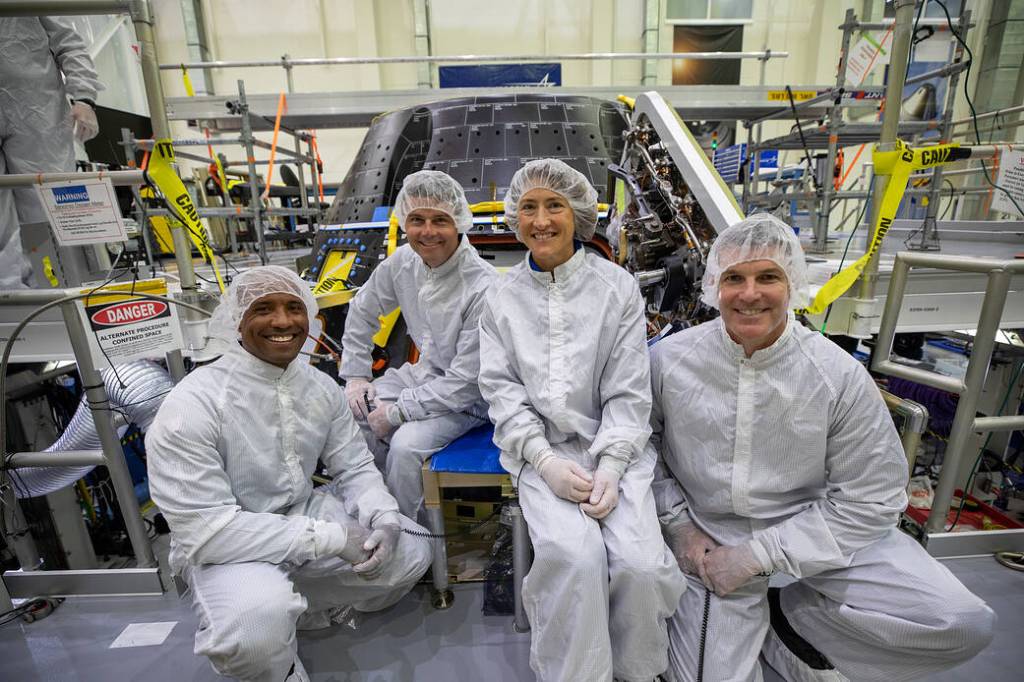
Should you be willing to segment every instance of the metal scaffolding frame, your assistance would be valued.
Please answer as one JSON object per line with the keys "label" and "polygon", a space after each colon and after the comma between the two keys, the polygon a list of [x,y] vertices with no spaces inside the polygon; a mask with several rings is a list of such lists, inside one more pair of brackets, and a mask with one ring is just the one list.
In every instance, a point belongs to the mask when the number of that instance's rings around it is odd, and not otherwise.
{"label": "metal scaffolding frame", "polygon": [[[86,328],[75,303],[83,294],[77,289],[28,290],[0,290],[0,305],[26,308],[27,314],[44,306],[60,308],[101,446],[99,450],[75,451],[64,453],[29,452],[5,455],[6,467],[60,467],[86,465],[106,466],[138,567],[130,569],[77,570],[60,571],[38,570],[40,559],[33,538],[26,532],[13,534],[8,538],[23,570],[5,572],[0,583],[0,611],[11,610],[10,599],[49,596],[141,593],[158,595],[164,591],[156,559],[149,541],[125,456],[113,420],[113,411],[100,373],[93,361]],[[8,514],[15,525],[25,527],[25,521],[15,497],[13,485],[2,489],[1,513]],[[178,377],[184,373],[181,354],[167,357],[169,367]],[[6,396],[0,391],[0,409],[5,409]]]}
{"label": "metal scaffolding frame", "polygon": [[[302,216],[316,219],[317,225],[323,222],[323,211],[319,201],[310,206],[304,167],[308,164],[311,181],[318,182],[320,177],[311,134],[282,124],[280,131],[294,139],[294,150],[279,145],[276,149],[271,144],[254,137],[254,121],[266,126],[265,118],[251,111],[243,80],[237,80],[238,98],[230,100],[226,108],[234,113],[240,122],[240,129],[237,135],[171,139],[177,157],[208,165],[211,158],[181,150],[180,147],[191,147],[240,145],[246,157],[242,160],[221,159],[223,168],[245,165],[247,170],[240,174],[246,178],[250,195],[248,208],[244,210],[228,207],[197,207],[199,216],[227,219],[231,251],[237,252],[237,232],[236,225],[238,220],[251,220],[256,237],[257,250],[262,264],[269,263],[266,251],[265,218],[277,216]],[[269,159],[255,159],[256,148],[271,151],[294,163],[297,168],[299,207],[263,208],[259,177],[255,167],[269,164]],[[138,140],[126,129],[122,129],[122,143],[129,159],[134,159],[137,150],[151,151],[155,140]],[[140,198],[136,196],[137,218],[149,249],[148,236],[144,234],[148,215],[172,215],[168,210],[144,208]],[[305,142],[308,151],[303,154],[301,146]]]}
{"label": "metal scaffolding frame", "polygon": [[[946,531],[946,520],[957,484],[956,478],[966,453],[969,437],[976,432],[1024,430],[1024,416],[996,416],[978,417],[976,412],[995,345],[995,337],[1002,319],[1012,276],[1024,273],[1024,261],[1006,261],[914,252],[900,252],[896,256],[871,367],[873,371],[901,378],[956,394],[959,398],[934,498],[922,540],[932,555],[945,556],[1024,550],[1024,530],[987,531],[958,533]],[[910,270],[914,267],[983,274],[987,276],[987,284],[978,319],[971,353],[964,379],[957,379],[934,372],[893,362],[890,358]]]}
{"label": "metal scaffolding frame", "polygon": [[[913,24],[914,1],[907,0],[895,20],[881,23],[859,22],[853,9],[847,10],[843,24],[838,27],[843,33],[835,87],[813,98],[780,108],[770,114],[746,121],[744,125],[755,139],[748,144],[747,163],[748,171],[744,174],[742,196],[745,209],[762,204],[763,200],[757,198],[759,179],[759,151],[764,150],[824,149],[826,153],[823,176],[817,179],[814,193],[784,193],[782,199],[812,199],[814,207],[813,240],[808,249],[812,253],[823,254],[828,252],[827,237],[833,201],[839,199],[865,199],[871,194],[860,191],[851,192],[834,189],[831,173],[840,147],[877,141],[887,149],[898,136],[913,137],[932,130],[938,131],[941,140],[946,141],[956,136],[952,129],[972,119],[951,120],[959,76],[966,68],[962,45],[957,40],[952,63],[906,80],[905,76]],[[852,123],[844,121],[844,112],[849,108],[844,96],[851,40],[856,31],[894,29],[889,85],[886,90],[886,101],[898,101],[904,86],[939,77],[949,78],[942,121],[899,121],[899,106],[886,110],[880,123]],[[939,165],[927,173],[931,180],[929,189],[923,194],[929,198],[927,213],[915,250],[933,250],[938,248],[938,234],[935,226],[942,192],[942,177],[950,173]],[[811,128],[762,141],[758,125],[764,121],[796,116],[801,122],[820,118],[813,106],[827,104],[822,123]],[[965,31],[971,27],[971,12],[965,9],[953,23]],[[992,113],[978,117],[992,118],[1022,110],[1023,106]]]}

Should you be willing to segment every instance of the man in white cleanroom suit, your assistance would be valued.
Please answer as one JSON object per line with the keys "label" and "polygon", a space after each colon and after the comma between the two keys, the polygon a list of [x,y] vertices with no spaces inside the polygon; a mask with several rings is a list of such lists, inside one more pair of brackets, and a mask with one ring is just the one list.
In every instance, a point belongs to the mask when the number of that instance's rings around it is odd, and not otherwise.
{"label": "man in white cleanroom suit", "polygon": [[[691,584],[670,624],[670,680],[693,680],[698,667],[705,588],[711,592],[703,680],[760,680],[759,652],[788,680],[908,680],[957,665],[979,652],[991,640],[994,613],[896,525],[906,504],[907,463],[891,418],[868,371],[837,345],[796,322],[790,310],[807,304],[806,267],[801,247],[791,228],[774,217],[758,213],[724,230],[713,243],[703,281],[703,301],[722,312],[719,318],[665,338],[652,348],[653,440],[661,455],[654,489],[667,538]],[[768,587],[768,573],[785,573],[798,580],[779,591]]]}
{"label": "man in white cleanroom suit", "polygon": [[[13,174],[73,171],[75,166],[73,135],[83,142],[97,135],[98,127],[94,106],[98,91],[102,88],[85,44],[66,17],[0,17],[0,174]],[[12,190],[0,189],[0,289],[25,286],[29,280],[30,268],[23,254],[19,224],[39,223],[38,229],[45,229],[46,216],[33,187]]]}
{"label": "man in white cleanroom suit", "polygon": [[[228,288],[211,321],[210,335],[230,341],[231,349],[214,363],[191,372],[166,398],[146,438],[151,495],[171,528],[170,568],[189,584],[199,622],[194,651],[208,657],[218,673],[248,681],[308,680],[297,656],[295,629],[325,627],[343,606],[372,612],[397,602],[426,571],[431,553],[427,540],[403,533],[401,528],[423,529],[400,515],[335,382],[298,357],[317,305],[306,284],[294,273],[276,265],[243,271]],[[313,491],[310,476],[321,459],[334,483]]]}
{"label": "man in white cleanroom suit", "polygon": [[557,159],[530,161],[514,175],[504,201],[506,221],[531,251],[522,262],[506,273],[489,296],[480,322],[481,350],[480,388],[489,405],[503,467],[513,475],[534,549],[534,561],[524,584],[523,599],[532,630],[530,665],[542,682],[571,681],[650,680],[667,669],[666,619],[675,611],[685,582],[660,532],[651,487],[656,454],[648,445],[650,404],[649,368],[642,297],[635,281],[624,269],[586,250],[580,242],[592,239],[597,220],[597,193],[582,174]]}
{"label": "man in white cleanroom suit", "polygon": [[[472,226],[472,216],[462,187],[448,175],[438,171],[423,170],[407,176],[395,202],[395,215],[408,241],[378,266],[351,302],[346,316],[340,376],[346,380],[345,394],[371,448],[381,459],[387,483],[405,515],[415,520],[423,508],[422,465],[432,455],[469,430],[486,422],[486,409],[477,384],[479,361],[478,321],[485,293],[497,275],[495,268],[481,258],[464,233]],[[392,311],[400,306],[408,332],[420,353],[418,362],[389,369],[382,377],[372,381],[372,338],[380,327],[379,317]]]}

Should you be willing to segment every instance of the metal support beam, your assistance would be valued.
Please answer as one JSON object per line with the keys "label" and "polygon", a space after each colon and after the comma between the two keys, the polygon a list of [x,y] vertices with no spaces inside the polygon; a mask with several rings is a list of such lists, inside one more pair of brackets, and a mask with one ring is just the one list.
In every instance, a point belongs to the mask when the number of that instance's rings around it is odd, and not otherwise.
{"label": "metal support beam", "polygon": [[772,51],[718,52],[623,53],[615,52],[603,53],[474,55],[401,56],[397,57],[350,57],[271,60],[218,61],[166,64],[159,65],[161,70],[176,70],[183,66],[187,68],[234,68],[286,66],[341,65],[420,63],[475,63],[520,62],[619,60],[671,60],[686,59],[715,61],[740,59],[785,58],[789,56],[789,51]]}
{"label": "metal support beam", "polygon": [[508,511],[511,518],[513,530],[513,586],[514,608],[514,628],[517,632],[524,633],[530,631],[530,624],[525,612],[522,591],[524,579],[530,568],[532,552],[527,525],[520,506],[516,500],[508,504]]}
{"label": "metal support beam", "polygon": [[[886,107],[883,114],[881,132],[877,150],[882,151],[892,151],[895,147],[899,127],[900,107],[896,103],[901,103],[913,33],[915,0],[894,0],[896,14],[892,46],[890,52],[889,79],[887,84],[885,101],[894,105]],[[889,182],[889,176],[875,175],[873,179],[871,209],[868,224],[872,232],[867,242],[868,246],[872,243],[881,210],[881,201]],[[875,288],[878,277],[878,254],[876,253],[866,264],[860,280],[859,299],[872,300],[875,296]]]}
{"label": "metal support beam", "polygon": [[[660,0],[644,0],[644,27],[642,36],[645,55],[658,53],[660,36],[659,32],[660,26],[660,14],[661,4]],[[657,85],[657,62],[653,59],[644,59],[641,84],[645,87],[653,87]]]}
{"label": "metal support beam", "polygon": [[[210,59],[209,42],[203,6],[200,0],[180,0],[185,32],[186,44],[189,58],[194,61],[206,61]],[[209,71],[204,69],[199,71],[192,79],[196,94],[208,95],[215,93],[213,88]]]}
{"label": "metal support beam", "polygon": [[94,569],[98,566],[96,554],[83,517],[81,505],[73,486],[67,486],[45,496],[54,528],[57,534],[68,568],[77,570]]}
{"label": "metal support beam", "polygon": [[8,174],[0,174],[0,189],[7,189],[19,187],[30,187],[37,184],[49,182],[62,182],[95,179],[109,179],[114,186],[136,186],[146,183],[145,172],[140,170],[128,171],[71,172]]}
{"label": "metal support beam", "polygon": [[125,596],[162,595],[164,590],[157,567],[142,568],[45,571],[6,571],[3,577],[12,598],[87,596]]}
{"label": "metal support beam", "polygon": [[174,384],[178,384],[186,375],[186,371],[181,350],[175,349],[166,353],[165,356],[169,374]]}
{"label": "metal support beam", "polygon": [[[968,440],[974,432],[993,426],[1001,430],[1020,425],[1024,420],[1018,417],[998,417],[976,418],[977,405],[983,390],[1012,275],[1024,273],[1024,261],[1004,261],[911,252],[902,252],[896,255],[872,363],[872,370],[910,380],[957,394],[959,398],[931,511],[925,527],[926,533],[943,533],[949,508],[957,483],[956,479],[966,452]],[[987,273],[988,280],[973,342],[971,355],[963,382],[928,371],[898,365],[889,359],[909,273],[910,267],[923,267],[957,271]]]}
{"label": "metal support beam", "polygon": [[417,61],[417,87],[421,89],[432,89],[433,83],[431,64],[429,60],[431,53],[429,6],[428,0],[413,0],[414,20],[414,37],[416,53],[416,57],[424,61]]}
{"label": "metal support beam", "polygon": [[[744,123],[745,127],[750,128],[758,124],[792,114],[793,107],[799,112],[799,111],[812,105],[828,101],[832,101],[837,94],[834,90],[830,89],[829,91],[812,98],[794,103],[792,107],[781,108],[771,113],[749,120]],[[814,114],[808,114],[808,118],[814,117]]]}
{"label": "metal support beam", "polygon": [[[316,160],[311,156],[303,156],[301,149],[302,137],[293,135],[294,149],[294,158],[296,161],[296,173],[299,185],[300,195],[300,204],[302,209],[308,209],[308,192],[306,187],[304,163],[308,162],[312,165]],[[286,70],[287,90],[290,96],[294,91],[294,81],[292,67],[287,65]],[[286,54],[282,56],[283,60],[289,59],[289,55]]]}
{"label": "metal support beam", "polygon": [[[145,85],[147,99],[154,139],[170,138],[171,136],[159,68],[151,6],[149,0],[132,0],[130,4],[132,19],[138,41],[140,65]],[[196,281],[191,254],[191,245],[185,233],[185,228],[175,221],[171,223],[171,231],[180,283],[184,290],[196,290]]]}
{"label": "metal support beam", "polygon": [[52,15],[65,16],[127,13],[131,11],[133,0],[36,0],[30,1],[0,3],[0,16],[43,16]]}
{"label": "metal support beam", "polygon": [[[939,237],[937,229],[937,221],[943,180],[945,172],[944,166],[940,164],[935,167],[932,173],[927,209],[919,240],[913,248],[925,251],[939,250]],[[961,41],[956,41],[953,66],[961,67],[951,73],[947,86],[947,93],[942,122],[940,126],[940,142],[949,142],[952,130],[952,118],[960,72],[967,63],[963,61],[964,51]],[[963,24],[969,25],[970,11],[965,9],[960,17]],[[917,79],[907,80],[908,84]]]}
{"label": "metal support beam", "polygon": [[250,192],[250,208],[253,218],[253,228],[257,235],[258,252],[261,264],[266,265],[268,261],[266,250],[260,192],[255,162],[254,153],[253,133],[249,118],[249,110],[246,98],[244,80],[238,79],[237,84],[239,96],[238,106],[241,114],[242,136],[242,141],[245,148],[248,171],[248,181]]}
{"label": "metal support beam", "polygon": [[71,450],[69,451],[45,452],[20,452],[9,455],[7,459],[9,465],[16,468],[31,467],[68,467],[91,466],[106,466],[106,460],[101,450]]}
{"label": "metal support beam", "polygon": [[112,422],[110,404],[101,375],[93,363],[86,333],[74,300],[60,306],[86,394],[111,480],[137,562],[140,567],[156,566],[156,560],[147,535],[131,478],[120,442]]}
{"label": "metal support beam", "polygon": [[[976,120],[981,121],[991,118],[996,118],[1024,111],[1024,105],[1020,105],[992,111],[976,115]],[[972,124],[975,118],[969,116],[964,118],[958,119],[952,122],[952,126],[958,126]]]}
{"label": "metal support beam", "polygon": [[[814,223],[814,239],[811,251],[815,253],[826,253],[832,196],[835,190],[833,176],[838,148],[838,130],[843,124],[843,108],[841,97],[846,78],[852,32],[844,27],[834,92],[841,94],[836,95],[828,114],[826,126],[828,134],[828,142],[824,176],[821,180],[819,189],[821,196],[817,198],[816,219]],[[847,9],[844,26],[856,22],[856,15],[852,9]]]}

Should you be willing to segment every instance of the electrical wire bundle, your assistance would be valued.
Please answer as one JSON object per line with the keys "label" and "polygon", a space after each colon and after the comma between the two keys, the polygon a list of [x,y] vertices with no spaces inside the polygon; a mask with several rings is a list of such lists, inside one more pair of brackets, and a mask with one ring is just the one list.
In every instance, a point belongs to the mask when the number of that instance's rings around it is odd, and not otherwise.
{"label": "electrical wire bundle", "polygon": [[[971,115],[975,138],[975,144],[982,144],[975,106],[971,97],[968,86],[971,67],[974,58],[971,49],[963,39],[961,33],[955,30],[946,4],[941,0],[934,0],[942,9],[946,19],[948,28],[953,36],[966,52],[968,56],[965,67],[964,88],[964,93]],[[1003,192],[1014,206],[1020,215],[1024,216],[1024,210],[1009,191],[995,182],[990,176],[988,167],[983,160],[979,160],[985,181],[994,189]]]}

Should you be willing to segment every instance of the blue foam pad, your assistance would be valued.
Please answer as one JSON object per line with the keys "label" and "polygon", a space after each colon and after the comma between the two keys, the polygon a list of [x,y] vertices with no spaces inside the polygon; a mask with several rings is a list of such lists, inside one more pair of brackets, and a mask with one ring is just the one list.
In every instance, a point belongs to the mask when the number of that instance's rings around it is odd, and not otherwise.
{"label": "blue foam pad", "polygon": [[494,426],[488,423],[471,430],[433,455],[430,466],[432,471],[454,473],[497,474],[506,473],[498,461],[500,452],[493,442]]}

